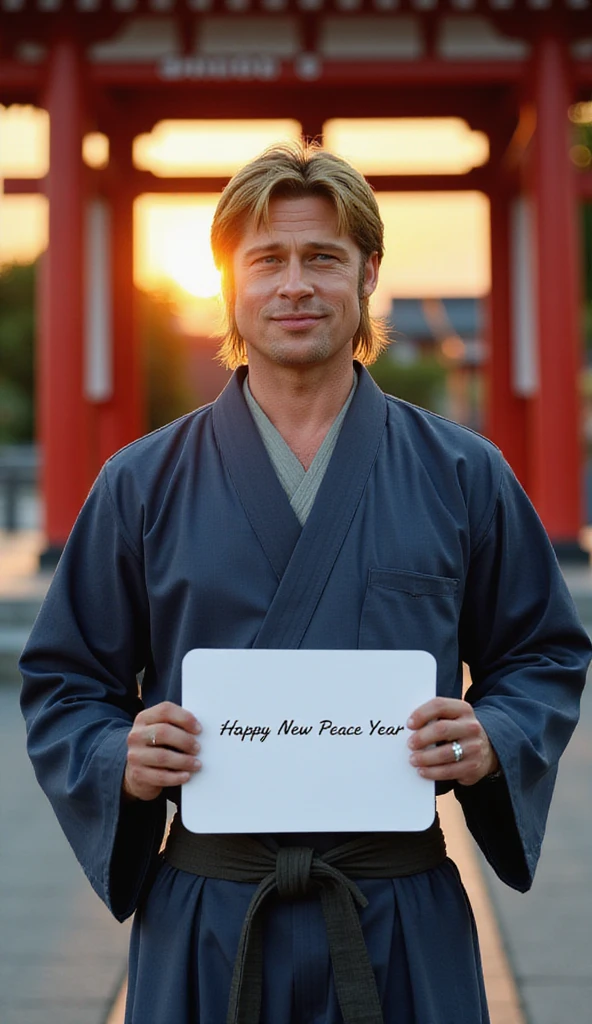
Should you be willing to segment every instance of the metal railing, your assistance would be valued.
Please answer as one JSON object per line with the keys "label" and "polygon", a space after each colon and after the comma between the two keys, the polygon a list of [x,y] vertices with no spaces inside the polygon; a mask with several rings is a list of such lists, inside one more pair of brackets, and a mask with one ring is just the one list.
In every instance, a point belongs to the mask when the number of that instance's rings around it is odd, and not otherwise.
{"label": "metal railing", "polygon": [[28,516],[26,506],[36,499],[40,461],[38,449],[33,445],[13,445],[0,447],[0,527],[10,532],[16,531],[26,525]]}

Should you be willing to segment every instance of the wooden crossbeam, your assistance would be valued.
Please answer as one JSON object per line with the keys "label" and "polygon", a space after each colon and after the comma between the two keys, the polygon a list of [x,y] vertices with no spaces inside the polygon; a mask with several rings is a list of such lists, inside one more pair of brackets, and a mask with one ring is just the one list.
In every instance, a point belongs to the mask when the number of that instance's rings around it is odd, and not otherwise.
{"label": "wooden crossbeam", "polygon": [[[488,191],[490,173],[487,167],[475,169],[465,174],[446,174],[424,175],[370,174],[365,176],[376,192],[378,192]],[[220,193],[229,181],[229,176],[157,176],[148,171],[136,170],[126,178],[126,192],[137,195],[148,193],[189,194]],[[4,191],[5,195],[33,194],[44,191],[44,178],[5,178],[4,183]],[[96,172],[99,183],[101,172]]]}

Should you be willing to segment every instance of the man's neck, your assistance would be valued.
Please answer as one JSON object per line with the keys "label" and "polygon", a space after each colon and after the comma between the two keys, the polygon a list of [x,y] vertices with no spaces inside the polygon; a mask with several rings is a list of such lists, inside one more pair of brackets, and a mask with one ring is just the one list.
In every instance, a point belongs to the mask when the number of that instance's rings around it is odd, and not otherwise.
{"label": "man's neck", "polygon": [[277,367],[277,373],[260,373],[257,365],[249,364],[249,387],[252,395],[304,467],[308,469],[333,422],[348,398],[354,381],[352,364],[349,360],[347,365],[336,368],[336,372],[324,367]]}

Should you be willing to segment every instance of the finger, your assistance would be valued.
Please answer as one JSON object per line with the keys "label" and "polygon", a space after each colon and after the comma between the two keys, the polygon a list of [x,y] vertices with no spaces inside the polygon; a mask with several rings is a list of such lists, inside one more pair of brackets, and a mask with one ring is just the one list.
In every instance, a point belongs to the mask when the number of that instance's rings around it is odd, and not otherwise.
{"label": "finger", "polygon": [[148,775],[148,779],[150,783],[159,786],[163,788],[168,787],[174,787],[182,784],[188,781],[194,773],[188,772],[181,772],[163,769],[153,769]]}
{"label": "finger", "polygon": [[465,716],[461,718],[433,720],[412,734],[408,741],[410,749],[416,750],[435,745],[445,744],[455,741],[468,741],[480,736],[482,728],[475,716]]}
{"label": "finger", "polygon": [[128,763],[139,770],[150,769],[161,769],[173,771],[187,771],[192,772],[198,769],[201,765],[199,758],[191,754],[185,754],[163,747],[137,747],[131,749],[128,754]]}
{"label": "finger", "polygon": [[460,744],[462,752],[460,757],[455,757],[454,749],[452,743],[446,743],[436,747],[432,746],[425,749],[413,752],[409,759],[411,764],[416,767],[427,768],[450,765],[457,766],[461,761],[466,762],[472,759],[477,760],[480,754],[480,746],[469,741],[464,741]]}
{"label": "finger", "polygon": [[456,719],[472,711],[472,707],[466,701],[454,698],[435,697],[413,711],[407,722],[408,728],[415,730],[421,728],[432,720],[441,718]]}
{"label": "finger", "polygon": [[200,748],[200,744],[195,734],[164,722],[159,722],[153,725],[143,725],[135,727],[130,733],[130,744],[151,747],[166,747],[188,753],[197,753]]}
{"label": "finger", "polygon": [[[190,766],[189,770],[185,770],[166,766],[153,766],[144,764],[139,760],[141,748],[133,748],[128,754],[122,789],[126,799],[152,800],[156,799],[165,787],[181,786],[188,782],[201,768],[201,762],[196,758],[191,758],[189,762]],[[172,753],[160,748],[164,756]],[[177,760],[176,765],[183,763]],[[182,754],[176,757],[181,758]]]}
{"label": "finger", "polygon": [[150,768],[139,771],[131,771],[128,775],[128,788],[130,793],[142,799],[142,793],[151,790],[156,794],[164,788],[180,786],[188,782],[195,772],[184,772],[165,769]]}
{"label": "finger", "polygon": [[197,735],[201,730],[201,725],[192,713],[173,702],[165,701],[146,709],[139,713],[134,722],[144,726],[165,722]]}

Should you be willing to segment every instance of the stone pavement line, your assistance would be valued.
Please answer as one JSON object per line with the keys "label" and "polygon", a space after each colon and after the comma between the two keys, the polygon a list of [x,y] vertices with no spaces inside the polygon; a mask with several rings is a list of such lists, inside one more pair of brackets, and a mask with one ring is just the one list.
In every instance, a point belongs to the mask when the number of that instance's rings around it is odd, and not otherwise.
{"label": "stone pavement line", "polygon": [[[525,1019],[520,1009],[519,998],[481,872],[471,837],[466,828],[461,808],[451,794],[438,800],[438,809],[449,855],[457,865],[472,905],[478,929],[490,1015],[492,1024],[525,1024]],[[105,1024],[124,1024],[126,985],[124,984]]]}
{"label": "stone pavement line", "polygon": [[457,865],[474,911],[479,938],[491,1024],[526,1024],[515,983],[505,952],[495,916],[485,885],[472,838],[466,827],[461,808],[452,793],[438,799],[438,809],[446,841],[448,854]]}
{"label": "stone pavement line", "polygon": [[24,724],[18,704],[19,686],[0,686],[0,1004],[0,1022],[10,1024],[102,1024],[113,1003],[114,995],[120,987],[127,954],[129,927],[116,922],[92,890],[72,852],[45,795],[41,791],[26,753]]}
{"label": "stone pavement line", "polygon": [[127,979],[126,979],[117,996],[112,1009],[105,1023],[106,1024],[124,1024],[125,1006],[127,991]]}

